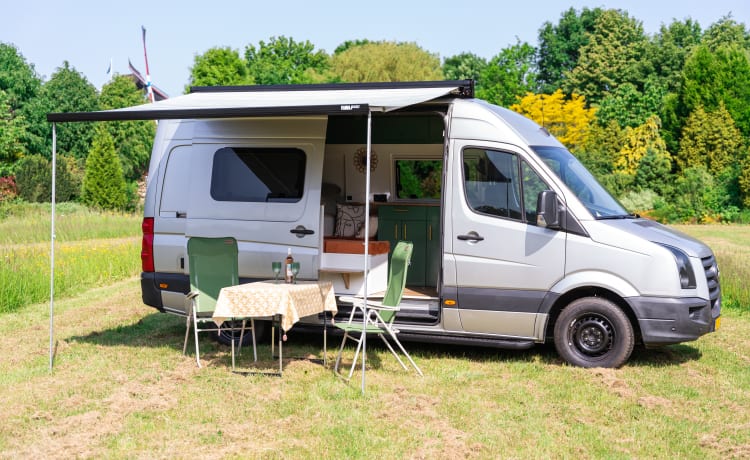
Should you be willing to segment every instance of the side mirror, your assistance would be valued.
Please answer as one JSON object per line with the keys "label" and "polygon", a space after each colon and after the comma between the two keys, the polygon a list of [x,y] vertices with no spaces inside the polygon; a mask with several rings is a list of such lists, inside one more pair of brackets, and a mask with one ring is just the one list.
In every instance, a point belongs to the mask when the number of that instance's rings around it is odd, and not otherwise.
{"label": "side mirror", "polygon": [[537,207],[537,226],[552,229],[560,229],[560,224],[557,197],[556,192],[551,190],[544,190],[538,194]]}

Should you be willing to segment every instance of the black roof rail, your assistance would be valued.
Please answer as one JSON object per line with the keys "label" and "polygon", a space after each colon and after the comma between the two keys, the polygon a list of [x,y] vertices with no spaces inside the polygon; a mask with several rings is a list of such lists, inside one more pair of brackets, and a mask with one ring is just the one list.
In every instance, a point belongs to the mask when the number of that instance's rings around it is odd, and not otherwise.
{"label": "black roof rail", "polygon": [[456,96],[464,98],[470,98],[474,97],[475,80],[447,80],[445,81],[423,81],[346,83],[306,84],[276,85],[252,85],[230,86],[190,86],[190,93],[233,92],[259,92],[282,91],[311,91],[344,90],[389,89],[422,88],[430,88],[450,86],[459,86]]}

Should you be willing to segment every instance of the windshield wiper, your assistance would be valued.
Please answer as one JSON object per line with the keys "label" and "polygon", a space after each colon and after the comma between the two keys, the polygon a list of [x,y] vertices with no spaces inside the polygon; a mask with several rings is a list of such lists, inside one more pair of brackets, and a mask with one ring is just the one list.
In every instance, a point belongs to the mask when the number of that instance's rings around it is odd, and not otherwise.
{"label": "windshield wiper", "polygon": [[640,218],[640,215],[633,213],[629,213],[631,214],[623,214],[615,215],[601,216],[597,217],[597,220],[605,220],[626,219],[635,219]]}

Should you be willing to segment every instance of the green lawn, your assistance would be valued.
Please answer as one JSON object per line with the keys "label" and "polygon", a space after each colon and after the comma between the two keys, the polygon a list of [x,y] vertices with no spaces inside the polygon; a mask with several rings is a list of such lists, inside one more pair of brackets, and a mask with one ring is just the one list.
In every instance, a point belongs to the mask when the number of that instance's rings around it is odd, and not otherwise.
{"label": "green lawn", "polygon": [[[745,284],[722,284],[727,302],[720,331],[695,341],[658,350],[637,349],[629,363],[621,369],[581,369],[563,365],[550,345],[518,352],[468,347],[406,343],[426,377],[403,371],[385,349],[372,340],[368,345],[367,395],[361,396],[359,376],[349,385],[315,362],[291,358],[284,361],[284,377],[232,374],[229,349],[202,337],[203,369],[196,367],[190,340],[188,356],[183,356],[184,319],[160,313],[142,304],[138,278],[129,277],[56,301],[55,370],[48,372],[48,303],[28,304],[0,316],[0,458],[38,457],[127,458],[157,457],[198,458],[671,458],[740,458],[750,456],[750,321]],[[750,226],[680,227],[710,242],[721,264],[722,279],[748,279],[742,262],[750,249]],[[284,356],[320,357],[320,337],[290,332]],[[276,367],[267,341],[259,345],[259,371],[272,372]],[[246,371],[251,363],[251,353],[244,352],[238,364]],[[330,340],[330,357],[338,339]]]}

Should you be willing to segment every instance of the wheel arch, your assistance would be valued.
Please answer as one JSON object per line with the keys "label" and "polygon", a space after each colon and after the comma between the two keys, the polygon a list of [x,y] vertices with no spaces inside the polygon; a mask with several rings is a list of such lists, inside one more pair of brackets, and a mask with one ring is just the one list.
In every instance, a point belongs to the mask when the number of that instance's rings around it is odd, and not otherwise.
{"label": "wheel arch", "polygon": [[549,307],[547,312],[548,318],[544,334],[545,342],[553,339],[555,325],[559,316],[563,309],[576,300],[587,297],[598,297],[606,299],[612,302],[625,313],[633,328],[637,344],[642,344],[642,337],[639,323],[634,312],[628,303],[619,295],[615,292],[606,288],[598,286],[582,286],[571,290],[557,297]]}

